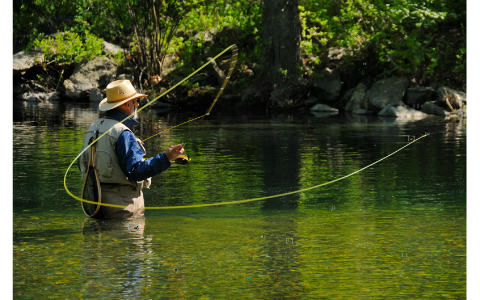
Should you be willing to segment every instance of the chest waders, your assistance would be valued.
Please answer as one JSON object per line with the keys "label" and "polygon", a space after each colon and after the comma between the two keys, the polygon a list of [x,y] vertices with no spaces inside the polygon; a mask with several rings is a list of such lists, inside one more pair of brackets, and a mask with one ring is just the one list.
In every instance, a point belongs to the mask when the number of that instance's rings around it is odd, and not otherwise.
{"label": "chest waders", "polygon": [[94,164],[94,158],[96,145],[91,143],[98,137],[98,130],[96,130],[93,135],[88,144],[92,144],[90,148],[90,155],[88,167],[85,178],[82,190],[82,198],[91,202],[82,201],[81,204],[84,213],[89,217],[93,217],[99,212],[101,205],[101,187],[98,172]]}

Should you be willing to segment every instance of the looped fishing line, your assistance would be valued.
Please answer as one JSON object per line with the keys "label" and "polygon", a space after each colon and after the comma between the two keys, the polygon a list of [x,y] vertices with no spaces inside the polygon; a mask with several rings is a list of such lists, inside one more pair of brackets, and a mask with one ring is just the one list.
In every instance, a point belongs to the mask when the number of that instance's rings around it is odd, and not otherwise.
{"label": "looped fishing line", "polygon": [[[347,175],[328,182],[317,185],[307,188],[297,190],[285,193],[262,197],[234,201],[213,203],[209,204],[200,204],[180,206],[174,206],[152,207],[145,207],[145,209],[160,209],[164,210],[169,209],[194,208],[201,207],[215,206],[244,203],[264,200],[284,196],[294,194],[311,190],[331,184],[340,181],[356,174],[367,169],[384,160],[399,152],[409,146],[421,139],[429,135],[430,134],[425,134],[412,141],[393,152],[382,158],[358,170]],[[101,205],[113,207],[124,208],[127,206],[114,205],[112,204],[101,203]],[[82,199],[79,200],[91,203],[90,201]]]}

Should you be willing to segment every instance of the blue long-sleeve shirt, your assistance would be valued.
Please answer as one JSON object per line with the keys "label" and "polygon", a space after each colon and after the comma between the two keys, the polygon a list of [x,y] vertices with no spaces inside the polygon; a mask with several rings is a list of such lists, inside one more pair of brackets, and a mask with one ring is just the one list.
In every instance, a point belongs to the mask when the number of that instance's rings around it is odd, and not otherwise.
{"label": "blue long-sleeve shirt", "polygon": [[[144,160],[141,148],[132,132],[126,130],[118,137],[115,151],[122,170],[129,180],[136,181],[141,181],[159,174],[169,168],[171,164],[167,157],[165,152]],[[115,109],[106,112],[105,117],[113,118],[120,121],[126,118],[128,116]],[[129,118],[122,123],[130,129],[139,122],[131,118]]]}

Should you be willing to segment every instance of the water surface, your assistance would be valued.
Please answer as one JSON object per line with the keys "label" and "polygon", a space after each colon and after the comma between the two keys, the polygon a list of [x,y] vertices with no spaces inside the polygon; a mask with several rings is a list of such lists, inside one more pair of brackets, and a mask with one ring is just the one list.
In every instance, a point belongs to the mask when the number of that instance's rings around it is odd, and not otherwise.
{"label": "water surface", "polygon": [[[268,196],[303,189],[342,177],[376,161],[408,143],[409,137],[430,134],[392,157],[362,172],[339,182],[306,192],[244,204],[173,210],[147,210],[144,219],[95,221],[83,215],[79,202],[68,195],[63,186],[64,173],[81,148],[84,132],[100,115],[95,105],[66,103],[40,104],[16,103],[14,107],[13,146],[13,296],[19,299],[181,299],[419,299],[461,299],[466,297],[466,119],[431,118],[408,122],[389,119],[344,115],[318,117],[308,114],[255,116],[211,114],[184,147],[192,160],[188,166],[174,165],[165,173],[152,179],[152,188],[144,191],[147,206],[187,205],[223,202]],[[140,115],[142,125],[134,130],[143,139],[161,130],[180,123],[198,115],[145,110]],[[196,124],[189,124],[163,134],[146,142],[147,155],[163,152],[170,145],[183,142]],[[67,187],[78,196],[81,190],[80,173],[74,165],[67,177]]]}

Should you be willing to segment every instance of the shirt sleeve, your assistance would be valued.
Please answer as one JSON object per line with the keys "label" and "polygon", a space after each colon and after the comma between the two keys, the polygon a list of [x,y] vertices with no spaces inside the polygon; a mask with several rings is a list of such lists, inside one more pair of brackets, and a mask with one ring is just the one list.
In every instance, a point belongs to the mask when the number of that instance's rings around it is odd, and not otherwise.
{"label": "shirt sleeve", "polygon": [[134,181],[141,181],[159,174],[169,168],[171,164],[167,157],[165,152],[144,160],[142,151],[133,133],[127,130],[125,130],[119,137],[117,140],[116,149],[116,153],[122,170],[129,180]]}

